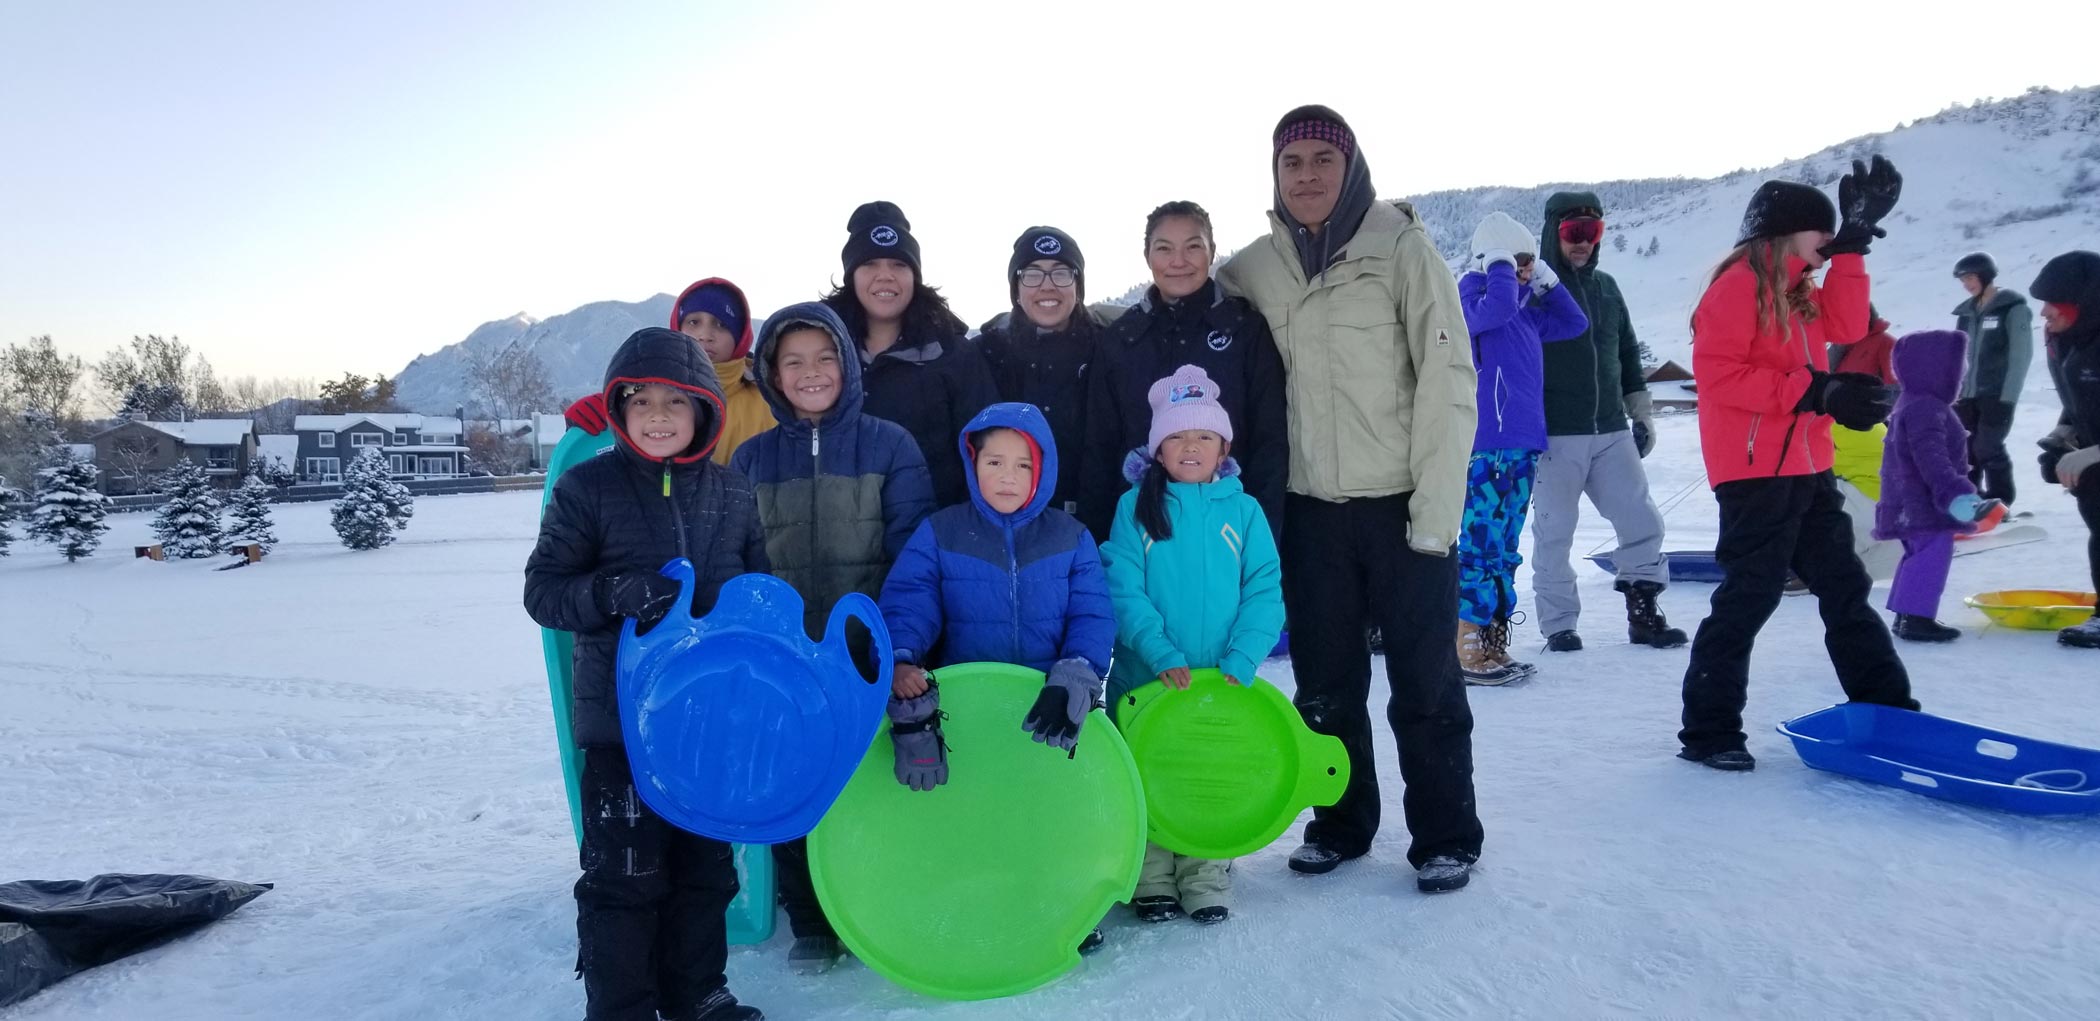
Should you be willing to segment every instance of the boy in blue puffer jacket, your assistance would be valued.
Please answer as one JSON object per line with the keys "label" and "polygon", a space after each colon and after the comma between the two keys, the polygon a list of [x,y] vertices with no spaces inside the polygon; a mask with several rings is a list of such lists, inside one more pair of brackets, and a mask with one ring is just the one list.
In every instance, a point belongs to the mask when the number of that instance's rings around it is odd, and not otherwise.
{"label": "boy in blue puffer jacket", "polygon": [[[1216,666],[1231,683],[1247,684],[1283,629],[1284,613],[1277,548],[1260,504],[1243,490],[1237,465],[1227,456],[1234,433],[1215,384],[1201,368],[1190,365],[1151,385],[1148,449],[1132,450],[1123,472],[1135,486],[1120,498],[1103,555],[1118,623],[1116,651],[1110,681],[1110,701],[1156,678],[1170,688],[1187,689],[1193,668]],[[1161,923],[1186,913],[1198,923],[1215,924],[1229,917],[1231,862],[1191,858],[1148,843],[1142,874],[1130,905],[1142,920]]]}
{"label": "boy in blue puffer jacket", "polygon": [[[849,592],[877,595],[889,566],[933,508],[932,478],[914,439],[902,426],[862,413],[863,390],[858,349],[843,320],[823,303],[807,302],[776,311],[760,328],[753,361],[759,389],[779,424],[746,440],[735,453],[730,464],[752,482],[772,573],[793,586],[804,602],[804,629],[821,635],[834,604]],[[805,839],[773,845],[778,887],[795,939],[788,956],[791,969],[806,975],[828,971],[843,955],[843,947],[821,909],[810,876]]]}
{"label": "boy in blue puffer jacket", "polygon": [[1545,261],[1537,258],[1537,244],[1530,232],[1507,214],[1495,211],[1478,226],[1472,242],[1473,268],[1458,281],[1462,308],[1471,337],[1476,368],[1478,420],[1468,471],[1467,496],[1459,542],[1460,591],[1457,642],[1460,665],[1467,683],[1495,685],[1531,674],[1532,667],[1508,657],[1509,628],[1515,607],[1514,573],[1522,560],[1518,548],[1540,455],[1548,447],[1544,395],[1543,343],[1581,337],[1589,328],[1587,316]]}

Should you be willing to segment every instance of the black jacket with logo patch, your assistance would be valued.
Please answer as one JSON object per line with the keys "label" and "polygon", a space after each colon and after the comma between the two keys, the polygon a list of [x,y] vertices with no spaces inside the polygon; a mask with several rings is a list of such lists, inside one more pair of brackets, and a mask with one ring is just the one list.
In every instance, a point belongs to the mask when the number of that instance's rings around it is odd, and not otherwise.
{"label": "black jacket with logo patch", "polygon": [[1243,488],[1261,504],[1273,533],[1281,536],[1281,515],[1289,468],[1284,369],[1266,319],[1245,300],[1229,296],[1211,279],[1202,289],[1177,303],[1164,302],[1156,287],[1100,337],[1089,365],[1084,449],[1078,486],[1081,519],[1101,543],[1107,539],[1118,499],[1128,487],[1122,472],[1124,455],[1147,444],[1151,419],[1149,388],[1184,365],[1199,366],[1218,386],[1235,434],[1230,453],[1241,467]]}

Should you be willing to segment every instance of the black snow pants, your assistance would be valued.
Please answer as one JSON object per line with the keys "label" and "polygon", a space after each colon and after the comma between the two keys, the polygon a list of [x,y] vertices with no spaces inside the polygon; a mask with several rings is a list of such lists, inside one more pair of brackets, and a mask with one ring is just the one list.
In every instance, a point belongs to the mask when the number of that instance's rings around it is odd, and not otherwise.
{"label": "black snow pants", "polygon": [[772,847],[779,902],[788,914],[792,933],[796,938],[819,937],[834,937],[835,933],[817,898],[811,875],[807,849],[807,838],[798,838]]}
{"label": "black snow pants", "polygon": [[1969,477],[1983,498],[1995,498],[2011,505],[2016,495],[2013,465],[2005,443],[2012,427],[2015,405],[1998,400],[1979,397],[1956,402],[1957,413],[1968,435]]}
{"label": "black snow pants", "polygon": [[1406,822],[1412,838],[1407,860],[1418,867],[1437,855],[1476,861],[1484,839],[1472,782],[1472,717],[1456,656],[1457,560],[1455,553],[1440,557],[1415,552],[1407,544],[1409,494],[1333,502],[1292,494],[1286,500],[1281,561],[1297,691],[1294,700],[1311,730],[1340,738],[1350,759],[1351,776],[1342,798],[1333,806],[1315,808],[1304,837],[1349,858],[1367,854],[1380,824],[1381,804],[1369,713],[1371,657],[1366,626],[1382,629],[1390,696],[1386,716],[1397,738]]}
{"label": "black snow pants", "polygon": [[579,974],[585,983],[588,1020],[653,1021],[659,1016],[689,1013],[725,983],[727,947],[725,911],[739,889],[731,845],[683,831],[650,811],[635,791],[625,749],[593,746],[582,750],[580,785],[583,802],[583,829],[580,859],[583,874],[574,887],[578,910]]}
{"label": "black snow pants", "polygon": [[1746,702],[1749,667],[1754,640],[1781,600],[1789,569],[1801,577],[1818,602],[1828,653],[1848,700],[1916,709],[1905,668],[1896,654],[1887,624],[1869,602],[1872,581],[1854,551],[1851,524],[1831,472],[1814,475],[1737,480],[1715,486],[1720,528],[1716,559],[1726,575],[1712,597],[1710,614],[1697,629],[1684,682],[1681,743],[1691,758],[1702,758],[1721,751],[1746,749],[1741,714]]}

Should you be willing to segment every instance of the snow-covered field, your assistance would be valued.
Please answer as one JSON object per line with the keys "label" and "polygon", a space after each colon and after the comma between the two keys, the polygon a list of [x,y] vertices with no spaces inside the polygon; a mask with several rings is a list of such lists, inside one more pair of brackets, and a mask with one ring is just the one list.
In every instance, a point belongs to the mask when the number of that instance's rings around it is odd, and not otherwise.
{"label": "snow-covered field", "polygon": [[[278,507],[282,547],[258,566],[215,574],[217,562],[157,563],[128,559],[148,518],[122,515],[100,556],[70,567],[41,545],[17,543],[0,579],[0,879],[85,877],[103,871],[190,872],[278,884],[273,892],[195,937],[80,975],[1,1015],[7,1018],[575,1018],[583,992],[572,978],[574,852],[554,749],[536,632],[520,608],[521,568],[535,530],[536,494],[427,498],[396,546],[357,554],[336,545],[322,504]],[[784,936],[731,956],[733,990],[778,1018],[1106,1018],[1629,1017],[2100,1018],[2100,820],[2042,820],[1961,808],[1804,769],[1771,725],[1838,699],[1811,599],[1787,599],[1759,647],[1748,715],[1758,772],[1727,776],[1673,759],[1684,652],[1627,647],[1606,575],[1584,568],[1588,652],[1550,657],[1530,684],[1474,692],[1478,799],[1489,837],[1471,888],[1433,899],[1412,891],[1390,734],[1381,736],[1387,829],[1375,854],[1324,878],[1294,877],[1282,865],[1296,834],[1240,864],[1237,913],[1217,930],[1111,919],[1108,947],[1067,979],[1011,1001],[949,1005],[903,991],[854,963],[816,980],[787,973]],[[1986,629],[1958,595],[1997,587],[2087,587],[2081,529],[2068,498],[2024,479],[2026,500],[2053,540],[1958,559],[1942,617],[1970,632],[1951,647],[1901,649],[1928,710],[2037,737],[2100,747],[2100,655],[2059,648],[2050,635]],[[1711,502],[1699,480],[1694,420],[1666,419],[1652,467],[1658,499],[1687,494],[1670,512],[1675,545],[1704,546],[1713,532]],[[1687,584],[1664,597],[1674,622],[1695,626],[1709,588]],[[2052,399],[2025,405],[2015,437],[2040,433]],[[1289,689],[1289,663],[1271,662],[1264,674]],[[1578,554],[1605,540],[1592,528]]]}

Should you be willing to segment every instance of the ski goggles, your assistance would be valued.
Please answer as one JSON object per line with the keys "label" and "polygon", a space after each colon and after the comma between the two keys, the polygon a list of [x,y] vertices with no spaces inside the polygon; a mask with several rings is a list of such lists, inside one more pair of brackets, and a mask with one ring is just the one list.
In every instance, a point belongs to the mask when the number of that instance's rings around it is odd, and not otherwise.
{"label": "ski goggles", "polygon": [[1571,244],[1595,244],[1600,240],[1604,232],[1604,223],[1601,218],[1589,217],[1563,220],[1558,227],[1558,235],[1563,242]]}

